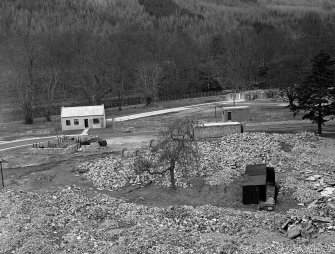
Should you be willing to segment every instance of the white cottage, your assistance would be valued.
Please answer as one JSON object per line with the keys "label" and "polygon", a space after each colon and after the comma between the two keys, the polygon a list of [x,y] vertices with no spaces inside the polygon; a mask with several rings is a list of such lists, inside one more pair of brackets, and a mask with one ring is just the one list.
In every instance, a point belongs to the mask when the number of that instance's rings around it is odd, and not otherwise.
{"label": "white cottage", "polygon": [[61,112],[61,123],[63,131],[68,130],[73,130],[89,128],[106,128],[106,121],[104,105],[98,105],[96,106],[91,106],[69,107],[62,107]]}

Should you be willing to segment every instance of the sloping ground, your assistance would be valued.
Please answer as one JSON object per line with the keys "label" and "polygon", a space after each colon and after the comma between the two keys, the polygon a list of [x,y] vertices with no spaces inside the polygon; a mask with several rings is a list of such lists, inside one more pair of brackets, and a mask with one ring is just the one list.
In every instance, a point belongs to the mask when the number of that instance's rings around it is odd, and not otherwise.
{"label": "sloping ground", "polygon": [[[41,194],[25,193],[14,191],[6,191],[0,196],[1,218],[0,222],[1,238],[0,253],[142,253],[286,253],[334,253],[335,245],[331,238],[319,242],[314,240],[304,244],[298,241],[287,241],[279,231],[280,226],[289,217],[298,213],[295,209],[285,215],[276,213],[242,211],[206,206],[194,208],[189,206],[162,208],[158,208],[127,203],[121,199],[116,199],[100,194],[90,197],[88,192],[74,187]],[[331,232],[330,237],[335,237]]]}
{"label": "sloping ground", "polygon": [[[239,185],[236,181],[243,170],[245,163],[264,162],[275,166],[281,176],[282,190],[278,201],[282,203],[288,202],[283,194],[288,193],[294,197],[297,202],[305,202],[301,209],[279,210],[273,213],[208,205],[196,206],[174,205],[157,206],[153,201],[151,206],[144,200],[145,205],[131,203],[133,200],[112,197],[113,193],[101,194],[89,188],[69,186],[44,189],[38,193],[10,190],[2,191],[0,195],[0,253],[143,253],[291,253],[335,253],[334,236],[334,220],[335,216],[334,195],[309,207],[309,202],[315,199],[319,201],[321,181],[305,181],[316,174],[322,175],[322,183],[335,182],[334,167],[335,150],[334,144],[309,133],[301,133],[297,135],[285,134],[246,133],[245,135],[234,135],[220,140],[204,142],[202,164],[207,168],[200,172],[210,172],[205,177],[209,189],[216,186]],[[122,183],[129,180],[129,175],[124,174],[128,161],[105,156],[98,159],[89,160],[89,165],[82,157],[83,166],[87,166],[94,183],[102,188],[120,188]],[[290,241],[281,225],[288,220],[303,224],[312,221],[312,232],[303,231],[302,236]],[[168,179],[160,179],[157,183],[167,187]],[[120,179],[113,181],[117,170]],[[191,198],[197,199],[196,190]],[[170,192],[171,197],[178,195]],[[189,190],[180,188],[181,192]],[[65,177],[71,177],[69,172]]]}

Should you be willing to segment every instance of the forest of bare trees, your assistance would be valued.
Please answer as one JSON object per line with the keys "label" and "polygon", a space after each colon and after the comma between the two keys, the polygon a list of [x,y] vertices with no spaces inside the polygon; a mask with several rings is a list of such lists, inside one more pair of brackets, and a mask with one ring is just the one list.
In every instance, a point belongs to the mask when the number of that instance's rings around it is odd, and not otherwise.
{"label": "forest of bare trees", "polygon": [[335,53],[335,5],[332,1],[312,0],[293,4],[289,1],[257,0],[220,1],[216,0],[172,0],[168,1],[148,0],[84,0],[78,1],[56,0],[1,0],[0,5],[0,23],[1,75],[0,86],[2,107],[19,108],[26,123],[32,123],[35,116],[45,116],[48,120],[62,105],[95,104],[104,103],[112,97],[120,97],[134,95],[142,97],[147,103],[167,94],[182,93],[220,89],[233,89],[237,91],[252,88],[254,84],[267,88],[281,88],[289,97],[294,86],[301,83],[311,66],[310,59],[322,49],[333,57]]}

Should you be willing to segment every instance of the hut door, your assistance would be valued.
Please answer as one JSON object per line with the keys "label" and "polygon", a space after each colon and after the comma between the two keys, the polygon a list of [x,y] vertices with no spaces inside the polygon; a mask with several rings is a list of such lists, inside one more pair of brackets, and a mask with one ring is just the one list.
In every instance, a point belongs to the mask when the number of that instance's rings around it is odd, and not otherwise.
{"label": "hut door", "polygon": [[232,112],[228,112],[228,121],[232,120]]}
{"label": "hut door", "polygon": [[89,124],[88,126],[88,119],[84,119],[85,128],[88,128]]}
{"label": "hut door", "polygon": [[266,195],[266,185],[261,185],[258,187],[259,193],[259,199],[260,201],[264,201],[265,202],[267,198]]}
{"label": "hut door", "polygon": [[242,199],[243,204],[259,204],[259,190],[258,186],[243,186],[243,201]]}

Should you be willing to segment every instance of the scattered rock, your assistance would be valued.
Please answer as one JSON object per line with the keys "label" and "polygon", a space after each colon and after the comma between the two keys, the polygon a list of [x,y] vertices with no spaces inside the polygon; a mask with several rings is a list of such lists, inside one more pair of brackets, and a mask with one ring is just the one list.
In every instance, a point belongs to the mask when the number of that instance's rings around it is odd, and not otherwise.
{"label": "scattered rock", "polygon": [[327,217],[324,217],[316,216],[312,218],[313,220],[313,221],[325,223],[331,223],[333,222],[331,218]]}
{"label": "scattered rock", "polygon": [[291,221],[291,219],[288,219],[282,226],[281,228],[283,229],[287,229],[288,226]]}
{"label": "scattered rock", "polygon": [[323,189],[321,193],[321,196],[327,197],[331,197],[331,196],[335,195],[335,187],[327,187]]}
{"label": "scattered rock", "polygon": [[315,181],[319,180],[322,176],[323,175],[314,175],[313,176],[309,176],[309,177],[305,179],[308,181]]}
{"label": "scattered rock", "polygon": [[293,225],[289,227],[287,231],[288,237],[291,239],[293,239],[301,235],[302,227],[299,225]]}

